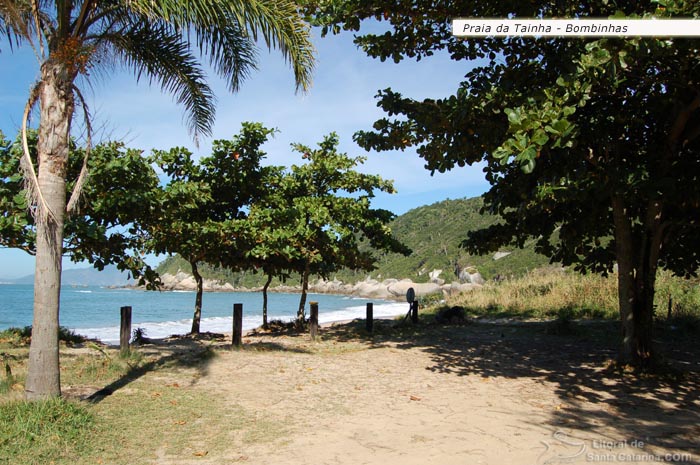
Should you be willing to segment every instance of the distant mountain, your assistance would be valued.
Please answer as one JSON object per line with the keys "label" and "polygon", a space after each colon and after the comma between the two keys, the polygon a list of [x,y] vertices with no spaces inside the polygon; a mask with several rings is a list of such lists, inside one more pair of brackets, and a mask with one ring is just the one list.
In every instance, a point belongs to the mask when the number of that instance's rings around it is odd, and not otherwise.
{"label": "distant mountain", "polygon": [[[449,283],[458,279],[461,270],[478,271],[486,280],[498,276],[520,276],[530,270],[544,266],[549,262],[547,258],[534,252],[533,241],[526,242],[525,249],[505,248],[495,253],[481,256],[470,255],[459,246],[469,232],[487,227],[499,221],[499,216],[479,213],[484,201],[481,197],[465,199],[446,200],[411,210],[393,220],[390,225],[395,237],[412,249],[413,253],[407,257],[397,254],[386,254],[379,258],[376,270],[370,273],[362,272],[341,271],[332,276],[346,283],[353,283],[365,279],[368,275],[379,280],[390,278],[402,279],[407,278],[417,282],[428,282],[430,274]],[[255,287],[264,284],[264,277],[250,272],[237,273],[201,264],[199,270],[204,277],[229,282],[236,286]],[[176,256],[167,259],[160,264],[157,270],[161,275],[167,273],[174,275],[181,271],[191,274],[189,264],[180,257]],[[296,285],[299,280],[295,277],[288,281]]]}
{"label": "distant mountain", "polygon": [[[64,270],[62,274],[62,285],[75,286],[100,286],[104,287],[111,286],[123,286],[130,283],[128,273],[119,271],[115,266],[106,266],[102,272],[92,267],[77,269]],[[17,284],[34,284],[34,275],[29,275],[10,282]]]}

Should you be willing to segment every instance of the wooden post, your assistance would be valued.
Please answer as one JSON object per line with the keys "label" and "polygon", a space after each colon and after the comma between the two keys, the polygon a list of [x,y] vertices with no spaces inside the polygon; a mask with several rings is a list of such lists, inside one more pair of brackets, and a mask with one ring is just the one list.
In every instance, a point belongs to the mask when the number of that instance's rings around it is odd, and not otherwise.
{"label": "wooden post", "polygon": [[366,330],[370,333],[374,332],[373,331],[373,303],[369,302],[366,305]]}
{"label": "wooden post", "polygon": [[318,302],[310,302],[310,333],[311,339],[315,341],[317,339],[318,329],[318,316],[319,306]]}
{"label": "wooden post", "polygon": [[667,320],[670,320],[672,316],[673,303],[672,296],[670,293],[669,296],[667,311]]}
{"label": "wooden post", "polygon": [[129,344],[131,336],[131,330],[132,306],[123,306],[120,310],[121,315],[120,336],[120,356],[124,357],[129,355],[130,351],[130,347]]}
{"label": "wooden post", "polygon": [[232,347],[239,348],[242,344],[242,325],[243,303],[235,303],[233,306],[233,324],[232,343]]}
{"label": "wooden post", "polygon": [[412,304],[411,313],[411,318],[413,323],[416,324],[418,323],[418,309],[419,305],[417,300],[414,300]]}

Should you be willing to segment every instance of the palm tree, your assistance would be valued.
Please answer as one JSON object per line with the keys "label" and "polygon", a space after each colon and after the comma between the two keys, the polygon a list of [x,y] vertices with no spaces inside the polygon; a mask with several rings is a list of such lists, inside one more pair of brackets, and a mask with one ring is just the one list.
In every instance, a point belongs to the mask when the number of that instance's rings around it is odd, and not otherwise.
{"label": "palm tree", "polygon": [[38,120],[37,171],[33,166],[28,146],[24,144],[23,170],[36,222],[37,234],[33,329],[25,397],[35,399],[60,395],[58,336],[58,321],[64,220],[77,203],[81,185],[87,170],[83,170],[70,199],[66,197],[65,180],[69,138],[76,106],[85,116],[87,154],[89,154],[91,132],[88,108],[77,84],[79,77],[87,78],[90,72],[98,68],[122,66],[133,71],[137,79],[146,78],[173,94],[186,111],[188,126],[195,139],[210,133],[215,111],[214,96],[206,81],[201,62],[206,60],[219,75],[227,81],[230,91],[236,91],[241,82],[256,66],[255,42],[260,38],[268,48],[278,49],[293,69],[298,89],[306,90],[310,84],[314,58],[309,31],[293,1],[284,0],[85,0],[0,0],[0,33],[4,33],[12,49],[28,44],[33,50],[39,65],[39,78],[30,90],[22,125],[25,141],[27,120],[37,106]]}

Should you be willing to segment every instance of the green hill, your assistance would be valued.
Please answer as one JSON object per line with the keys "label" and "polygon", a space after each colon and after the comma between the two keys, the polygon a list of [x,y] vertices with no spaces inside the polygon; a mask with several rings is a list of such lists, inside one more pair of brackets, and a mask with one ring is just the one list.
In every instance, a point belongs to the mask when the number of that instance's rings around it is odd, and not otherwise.
{"label": "green hill", "polygon": [[[340,272],[333,276],[344,282],[353,282],[364,279],[368,276],[380,280],[390,278],[409,278],[416,282],[425,282],[429,280],[429,273],[434,270],[442,270],[440,278],[450,282],[458,279],[459,269],[474,268],[488,280],[497,275],[508,276],[519,276],[532,269],[547,265],[548,258],[535,253],[532,247],[521,249],[503,249],[499,255],[503,258],[494,259],[494,254],[479,256],[470,255],[458,246],[470,231],[484,228],[498,221],[498,217],[491,215],[483,215],[479,212],[483,204],[482,197],[467,199],[447,200],[414,209],[396,218],[390,225],[397,238],[412,249],[413,253],[406,257],[396,254],[386,254],[379,259],[377,270],[370,273]],[[236,273],[203,265],[200,269],[204,277],[227,281],[237,286],[252,287],[262,285],[262,277],[253,273]],[[175,274],[178,270],[189,272],[189,265],[179,257],[171,257],[158,266],[158,272]]]}

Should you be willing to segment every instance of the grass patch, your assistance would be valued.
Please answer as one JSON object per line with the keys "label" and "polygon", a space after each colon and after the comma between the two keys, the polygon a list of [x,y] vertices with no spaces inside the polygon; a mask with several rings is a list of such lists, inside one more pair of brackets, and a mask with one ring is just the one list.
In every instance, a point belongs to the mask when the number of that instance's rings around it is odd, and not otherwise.
{"label": "grass patch", "polygon": [[120,358],[118,351],[105,349],[93,344],[91,353],[75,355],[69,352],[61,354],[61,378],[63,383],[67,385],[105,383],[126,375],[131,370],[143,365],[146,361],[145,357],[137,351],[132,350],[127,358]]}
{"label": "grass patch", "polygon": [[35,402],[17,401],[0,404],[0,464],[47,464],[57,462],[71,463],[81,457],[90,446],[90,439],[95,427],[94,416],[87,408],[59,398]]}
{"label": "grass patch", "polygon": [[[68,349],[61,353],[61,377],[65,395],[71,389],[90,391],[131,376],[135,372],[146,370],[97,402],[74,402],[62,399],[35,402],[15,401],[15,392],[0,394],[0,465],[92,465],[96,464],[123,465],[155,462],[159,456],[171,459],[218,453],[230,446],[234,431],[244,429],[247,437],[265,439],[280,433],[269,425],[257,425],[254,415],[237,406],[229,406],[225,400],[216,398],[197,386],[197,381],[206,370],[206,365],[213,356],[213,350],[184,353],[172,359],[159,354],[142,354],[134,350],[129,358],[119,358],[117,350],[100,348],[100,350]],[[15,371],[18,378],[26,376],[26,349],[16,349],[22,352]]]}
{"label": "grass patch", "polygon": [[465,307],[471,314],[498,318],[509,317],[534,318],[561,318],[562,312],[569,318],[615,318],[617,314],[617,280],[613,277],[606,278],[595,275],[581,275],[571,272],[550,269],[532,272],[521,278],[508,279],[498,283],[489,283],[480,290],[465,293],[448,299],[447,304],[451,306],[457,305]]}
{"label": "grass patch", "polygon": [[[0,347],[20,347],[29,345],[31,341],[32,326],[26,326],[22,328],[13,327],[0,331]],[[59,341],[66,343],[68,345],[82,344],[88,340],[83,336],[78,334],[66,327],[60,326],[58,332]]]}
{"label": "grass patch", "polygon": [[[446,302],[447,307],[462,306],[472,315],[496,318],[512,317],[519,318],[529,318],[562,319],[562,314],[568,319],[619,319],[617,283],[617,277],[614,273],[608,277],[593,274],[581,275],[575,272],[556,269],[543,269],[534,271],[522,277],[505,280],[499,283],[490,283],[479,289],[448,298]],[[699,281],[679,278],[666,271],[661,271],[658,275],[656,285],[656,319],[670,318],[684,321],[686,326],[688,320],[700,321],[700,288]]]}

